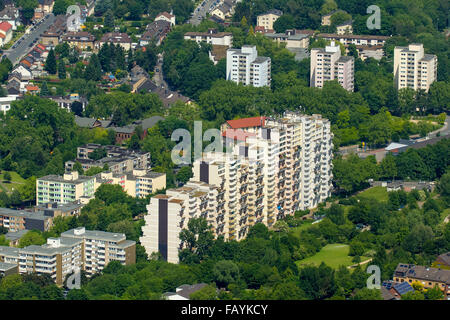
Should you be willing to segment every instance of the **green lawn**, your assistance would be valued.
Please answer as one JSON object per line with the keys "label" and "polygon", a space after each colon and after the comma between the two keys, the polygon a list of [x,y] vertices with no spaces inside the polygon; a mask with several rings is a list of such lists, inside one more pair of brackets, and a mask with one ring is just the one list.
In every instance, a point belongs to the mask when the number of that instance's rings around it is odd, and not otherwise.
{"label": "green lawn", "polygon": [[[342,265],[349,266],[356,263],[352,262],[353,257],[348,256],[349,250],[349,246],[345,244],[328,244],[319,252],[313,256],[307,258],[296,262],[299,267],[309,265],[319,266],[323,262],[329,266],[335,269]],[[361,262],[370,258],[367,257],[361,257]]]}
{"label": "green lawn", "polygon": [[292,233],[298,237],[300,236],[300,232],[307,229],[311,226],[314,221],[315,220],[306,220],[303,224],[297,227],[291,228],[290,230]]}
{"label": "green lawn", "polygon": [[383,202],[387,202],[388,200],[388,193],[386,187],[376,186],[378,187],[373,187],[366,190],[358,194],[358,197],[363,198],[370,198],[378,200]]}
{"label": "green lawn", "polygon": [[0,189],[7,192],[11,192],[13,188],[17,189],[19,185],[23,184],[25,181],[19,174],[13,171],[9,171],[9,172],[11,176],[11,182],[7,183],[4,179],[4,173],[7,171],[3,171],[0,175]]}

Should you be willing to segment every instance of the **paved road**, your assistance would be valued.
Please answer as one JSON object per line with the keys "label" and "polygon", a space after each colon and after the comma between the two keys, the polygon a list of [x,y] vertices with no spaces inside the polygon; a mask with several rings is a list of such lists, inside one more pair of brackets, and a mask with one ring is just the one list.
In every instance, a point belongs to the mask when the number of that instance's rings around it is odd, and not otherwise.
{"label": "paved road", "polygon": [[31,48],[33,43],[37,43],[42,34],[53,24],[56,18],[53,14],[49,14],[38,26],[34,26],[34,29],[30,33],[24,34],[21,38],[17,40],[15,44],[9,50],[5,50],[5,54],[9,59],[12,63],[14,65],[19,62],[20,58],[22,58]]}
{"label": "paved road", "polygon": [[212,12],[219,4],[220,0],[203,0],[197,7],[194,11],[193,16],[189,19],[188,23],[195,25],[199,25],[204,17],[207,15],[205,14]]}
{"label": "paved road", "polygon": [[437,132],[440,132],[440,135],[443,136],[450,135],[450,116],[447,115],[446,119],[445,120],[444,126],[441,128],[428,134],[428,138],[429,136],[431,138],[436,137]]}
{"label": "paved road", "polygon": [[163,59],[163,55],[161,54],[159,54],[157,63],[155,67],[153,80],[155,84],[159,87],[162,86],[166,88],[168,87],[168,86],[164,79],[162,71]]}

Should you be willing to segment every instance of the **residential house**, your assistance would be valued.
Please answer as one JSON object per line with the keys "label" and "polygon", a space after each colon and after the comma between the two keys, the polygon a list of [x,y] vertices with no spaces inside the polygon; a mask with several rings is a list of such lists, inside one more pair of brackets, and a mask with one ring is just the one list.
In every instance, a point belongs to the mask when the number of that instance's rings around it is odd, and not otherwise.
{"label": "residential house", "polygon": [[157,15],[154,20],[155,22],[158,21],[165,21],[169,22],[171,26],[174,26],[176,23],[176,19],[175,15],[167,13],[168,12],[162,12]]}
{"label": "residential house", "polygon": [[62,36],[61,40],[62,42],[66,42],[71,46],[78,48],[78,49],[83,51],[88,50],[93,50],[95,41],[95,36],[94,36],[88,32],[69,32]]}
{"label": "residential house", "polygon": [[156,20],[147,26],[146,31],[142,35],[139,42],[140,46],[145,46],[154,41],[157,46],[159,46],[165,38],[171,29],[171,23],[165,20]]}
{"label": "residential house", "polygon": [[390,37],[386,36],[365,35],[345,34],[340,34],[321,33],[316,35],[317,38],[322,38],[331,41],[338,41],[344,45],[344,46],[348,46],[349,44],[353,44],[357,46],[365,45],[368,46],[376,46],[380,45],[384,46],[385,42]]}
{"label": "residential house", "polygon": [[109,32],[111,33],[106,33],[97,44],[97,49],[101,48],[102,45],[106,43],[111,43],[115,45],[120,45],[125,51],[129,51],[131,47],[131,38],[125,33],[113,32]]}
{"label": "residential house", "polygon": [[20,17],[20,13],[18,8],[16,8],[14,4],[7,4],[9,5],[5,5],[4,9],[0,12],[0,22],[7,22],[11,24],[13,30],[16,30],[18,26],[22,25]]}
{"label": "residential house", "polygon": [[10,41],[11,41],[13,34],[13,27],[9,22],[5,21],[1,22],[0,23],[0,45],[3,46],[9,42]]}
{"label": "residential house", "polygon": [[212,16],[216,16],[222,20],[224,20],[231,17],[233,13],[233,5],[231,1],[224,1],[221,5],[214,9],[211,13]]}
{"label": "residential house", "polygon": [[38,6],[35,10],[34,14],[33,19],[36,20],[42,19],[45,15],[51,13],[53,10],[54,4],[54,0],[38,0]]}
{"label": "residential house", "polygon": [[58,15],[55,20],[53,24],[42,34],[41,39],[41,43],[45,46],[51,46],[55,47],[56,45],[60,43],[60,40],[64,33],[66,32],[67,28],[67,20],[65,15]]}

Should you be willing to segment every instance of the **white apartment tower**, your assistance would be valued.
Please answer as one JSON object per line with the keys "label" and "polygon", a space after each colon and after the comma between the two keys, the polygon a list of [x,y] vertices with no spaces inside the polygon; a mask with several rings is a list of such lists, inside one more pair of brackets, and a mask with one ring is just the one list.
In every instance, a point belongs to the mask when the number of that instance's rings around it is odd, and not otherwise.
{"label": "white apartment tower", "polygon": [[222,134],[228,152],[207,152],[194,162],[193,169],[194,176],[186,185],[180,188],[167,190],[166,194],[153,197],[147,207],[146,224],[143,228],[143,235],[140,239],[148,254],[158,251],[170,262],[177,263],[180,244],[179,234],[192,217],[205,217],[216,236],[224,236],[225,240],[242,240],[246,235],[250,227],[257,223],[262,223],[270,227],[278,220],[297,211],[315,207],[331,195],[332,163],[332,134],[330,130],[330,122],[319,115],[310,116],[294,113],[286,113],[280,118],[257,117],[227,121],[222,127]]}
{"label": "white apartment tower", "polygon": [[258,57],[256,46],[249,45],[245,45],[240,49],[227,49],[227,60],[226,79],[229,80],[246,85],[252,85],[256,87],[270,86],[271,82],[271,59],[268,57]]}
{"label": "white apartment tower", "polygon": [[394,47],[394,84],[397,90],[408,87],[414,90],[424,89],[427,93],[430,86],[437,78],[437,55],[425,54],[424,51],[423,44],[411,44],[407,47]]}
{"label": "white apartment tower", "polygon": [[340,83],[343,88],[349,91],[354,91],[354,57],[346,56],[341,56],[340,46],[336,45],[333,40],[330,45],[325,47],[325,49],[321,48],[317,48],[311,49],[310,76],[310,86],[322,88],[325,81],[336,80]]}

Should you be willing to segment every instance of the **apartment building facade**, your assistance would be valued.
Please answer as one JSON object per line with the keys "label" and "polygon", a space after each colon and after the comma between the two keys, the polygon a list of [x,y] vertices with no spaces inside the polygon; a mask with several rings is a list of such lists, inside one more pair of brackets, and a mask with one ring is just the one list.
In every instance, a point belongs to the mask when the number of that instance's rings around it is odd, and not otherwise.
{"label": "apartment building facade", "polygon": [[263,14],[257,16],[257,26],[259,27],[263,27],[266,29],[273,29],[273,25],[276,20],[283,15],[282,11],[275,9],[273,9]]}
{"label": "apartment building facade", "polygon": [[71,274],[74,270],[74,268],[82,268],[82,241],[77,239],[48,238],[47,243],[41,246],[33,245],[20,249],[19,250],[19,273],[28,273],[47,274],[54,280],[57,285],[62,285],[67,275]]}
{"label": "apartment building facade", "polygon": [[311,49],[310,76],[310,86],[322,88],[326,81],[337,80],[343,88],[349,91],[354,91],[354,57],[346,56],[341,56],[340,46],[336,45],[333,40],[330,45],[323,48],[317,48]]}
{"label": "apartment building facade", "polygon": [[315,207],[331,195],[332,183],[331,163],[332,151],[332,135],[329,121],[318,115],[308,116],[295,113],[287,113],[278,118],[258,117],[228,121],[221,127],[225,146],[228,152],[208,152],[203,154],[201,159],[195,160],[193,166],[193,176],[187,184],[180,188],[167,190],[166,194],[153,197],[147,207],[148,213],[145,217],[146,224],[142,229],[144,234],[140,239],[148,254],[159,251],[168,262],[178,263],[178,250],[182,248],[178,235],[192,217],[202,217],[207,220],[215,236],[222,236],[227,240],[241,240],[246,236],[250,227],[257,223],[262,223],[270,227],[278,220],[297,211]]}
{"label": "apartment building facade", "polygon": [[125,265],[130,265],[136,263],[136,241],[127,240],[125,234],[108,232],[87,230],[83,227],[80,227],[61,233],[61,240],[68,241],[76,241],[82,243],[82,263],[81,267],[87,274],[89,276],[103,270],[106,265],[112,261],[118,261]]}
{"label": "apartment building facade", "polygon": [[36,205],[39,205],[50,202],[61,203],[69,203],[79,201],[82,203],[86,203],[93,198],[95,190],[95,177],[83,176],[79,175],[77,171],[74,171],[70,173],[66,173],[62,176],[52,175],[45,176],[37,179],[36,186]]}
{"label": "apartment building facade", "polygon": [[125,265],[135,264],[136,260],[136,241],[127,240],[125,234],[99,231],[88,231],[83,227],[79,227],[62,233],[60,238],[48,238],[47,243],[41,246],[33,245],[22,248],[0,247],[0,263],[4,263],[18,266],[17,272],[22,273],[27,273],[48,274],[54,280],[57,285],[62,285],[67,275],[72,274],[76,269],[86,271],[88,277],[104,269],[107,264],[112,261],[118,261]]}
{"label": "apartment building facade", "polygon": [[207,32],[186,32],[184,35],[184,39],[194,41],[198,43],[205,42],[212,45],[215,45],[231,47],[232,43],[233,37],[231,32],[218,32],[217,29],[210,28]]}
{"label": "apartment building facade", "polygon": [[158,191],[166,188],[166,173],[153,172],[141,169],[139,170],[133,170],[127,173],[117,174],[110,172],[103,172],[97,175],[96,176],[96,188],[102,184],[102,183],[117,184],[121,186],[127,194],[133,197],[145,197]]}
{"label": "apartment building facade", "polygon": [[397,90],[408,87],[414,90],[418,90],[421,89],[427,92],[433,82],[437,80],[437,55],[425,54],[424,51],[423,44],[411,44],[407,47],[394,47],[394,84]]}
{"label": "apartment building facade", "polygon": [[406,282],[411,285],[415,282],[419,282],[426,289],[431,289],[436,286],[443,292],[446,297],[450,297],[450,270],[422,266],[410,264],[405,264],[399,263],[396,268],[394,272],[393,277],[394,282],[401,283]]}
{"label": "apartment building facade", "polygon": [[227,75],[226,79],[237,83],[241,83],[245,85],[252,85],[256,87],[266,86],[270,86],[271,82],[271,59],[268,57],[258,57],[256,46],[249,45],[245,45],[240,49],[236,49],[232,48],[227,50]]}

